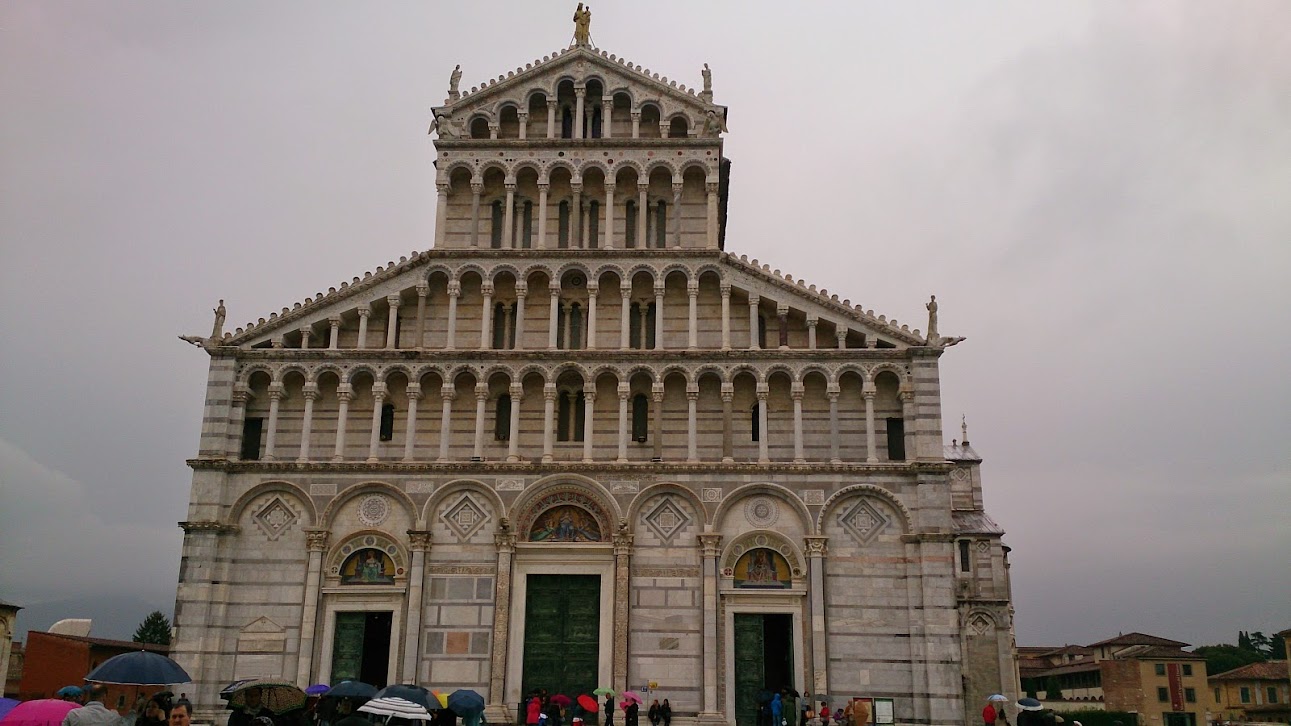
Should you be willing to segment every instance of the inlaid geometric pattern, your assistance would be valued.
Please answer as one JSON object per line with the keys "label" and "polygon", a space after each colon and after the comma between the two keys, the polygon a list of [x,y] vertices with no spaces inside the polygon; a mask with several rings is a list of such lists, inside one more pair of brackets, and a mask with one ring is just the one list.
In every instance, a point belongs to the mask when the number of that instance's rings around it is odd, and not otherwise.
{"label": "inlaid geometric pattern", "polygon": [[764,496],[754,496],[745,504],[744,511],[747,521],[754,526],[764,528],[772,526],[777,521],[779,514],[779,507],[776,501],[770,497]]}
{"label": "inlaid geometric pattern", "polygon": [[384,495],[374,494],[366,497],[361,500],[358,507],[358,516],[361,522],[367,526],[372,527],[378,526],[387,519],[390,513],[390,502]]}
{"label": "inlaid geometric pattern", "polygon": [[253,520],[256,524],[265,534],[270,541],[276,540],[293,524],[299,519],[299,515],[278,496],[271,499],[253,515]]}
{"label": "inlaid geometric pattern", "polygon": [[665,496],[660,503],[644,516],[644,522],[658,535],[663,542],[669,543],[675,535],[691,522],[691,518],[687,514],[676,502],[673,496]]}
{"label": "inlaid geometric pattern", "polygon": [[488,521],[489,515],[487,511],[477,503],[469,493],[464,493],[454,504],[442,511],[441,518],[462,541],[468,539]]}
{"label": "inlaid geometric pattern", "polygon": [[993,624],[987,617],[979,613],[971,619],[969,624],[973,631],[978,635],[984,635],[989,631]]}
{"label": "inlaid geometric pattern", "polygon": [[859,544],[866,544],[883,531],[890,524],[890,520],[866,498],[860,498],[851,508],[839,515],[839,524],[852,535]]}
{"label": "inlaid geometric pattern", "polygon": [[719,502],[722,498],[722,488],[702,488],[702,500],[705,502]]}

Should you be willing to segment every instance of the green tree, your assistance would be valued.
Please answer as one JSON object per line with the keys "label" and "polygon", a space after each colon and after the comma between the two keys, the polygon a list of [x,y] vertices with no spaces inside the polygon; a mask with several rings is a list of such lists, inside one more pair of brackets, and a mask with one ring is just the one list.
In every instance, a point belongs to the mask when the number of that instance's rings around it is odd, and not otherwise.
{"label": "green tree", "polygon": [[1252,649],[1228,644],[1219,644],[1195,648],[1193,652],[1202,657],[1206,660],[1208,674],[1213,676],[1248,664],[1267,660],[1262,654]]}
{"label": "green tree", "polygon": [[1260,631],[1248,632],[1247,639],[1251,649],[1264,655],[1266,659],[1272,656],[1274,651],[1273,643],[1271,639]]}
{"label": "green tree", "polygon": [[169,645],[171,641],[171,622],[159,611],[154,611],[146,616],[133,635],[133,642],[152,644]]}
{"label": "green tree", "polygon": [[1045,682],[1046,698],[1049,700],[1062,699],[1061,687],[1056,676],[1049,676]]}

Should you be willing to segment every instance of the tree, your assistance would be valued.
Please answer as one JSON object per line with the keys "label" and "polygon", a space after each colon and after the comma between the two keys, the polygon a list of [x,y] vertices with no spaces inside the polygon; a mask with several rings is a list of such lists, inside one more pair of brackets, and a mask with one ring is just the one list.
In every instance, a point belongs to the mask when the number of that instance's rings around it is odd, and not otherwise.
{"label": "tree", "polygon": [[1226,644],[1197,647],[1193,652],[1206,660],[1207,673],[1212,676],[1249,664],[1266,660],[1263,655],[1252,649]]}
{"label": "tree", "polygon": [[1247,634],[1247,640],[1251,649],[1261,654],[1267,658],[1271,656],[1275,650],[1271,639],[1260,631],[1255,631]]}
{"label": "tree", "polygon": [[142,622],[136,630],[132,638],[134,642],[163,645],[169,645],[171,641],[171,622],[159,611],[152,611]]}
{"label": "tree", "polygon": [[1062,698],[1061,686],[1056,676],[1049,676],[1045,682],[1046,698],[1049,700],[1058,700]]}

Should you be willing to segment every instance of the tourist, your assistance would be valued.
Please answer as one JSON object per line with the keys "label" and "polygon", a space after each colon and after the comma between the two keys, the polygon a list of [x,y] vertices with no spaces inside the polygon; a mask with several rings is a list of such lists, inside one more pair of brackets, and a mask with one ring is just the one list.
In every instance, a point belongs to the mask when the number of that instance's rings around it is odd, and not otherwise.
{"label": "tourist", "polygon": [[784,704],[782,703],[780,694],[776,692],[773,696],[769,706],[770,713],[773,726],[782,726]]}
{"label": "tourist", "polygon": [[248,688],[243,695],[243,707],[233,710],[228,719],[228,726],[256,726],[254,722],[257,717],[266,717],[272,721],[274,714],[262,705],[262,693],[260,688]]}
{"label": "tourist", "polygon": [[660,704],[658,699],[654,699],[648,710],[647,715],[648,720],[651,726],[659,726],[661,718],[660,713]]}
{"label": "tourist", "polygon": [[660,718],[661,716],[663,726],[670,726],[672,715],[672,709],[669,701],[666,697],[660,707]]}
{"label": "tourist", "polygon": [[831,719],[831,714],[826,701],[821,701],[817,713],[822,725],[825,726],[829,726]]}
{"label": "tourist", "polygon": [[624,726],[638,726],[638,719],[639,707],[636,701],[634,700],[628,703],[625,709]]}
{"label": "tourist", "polygon": [[782,689],[782,697],[784,720],[785,726],[797,726],[799,715],[799,708],[797,699],[794,694],[797,692],[787,689]]}
{"label": "tourist", "polygon": [[606,694],[605,696],[604,709],[605,719],[604,726],[613,726],[613,721],[614,708],[613,699],[613,694]]}
{"label": "tourist", "polygon": [[526,710],[526,720],[525,722],[527,726],[536,726],[540,721],[542,714],[542,703],[540,698],[535,692],[527,703]]}
{"label": "tourist", "polygon": [[182,699],[175,702],[169,712],[168,721],[169,726],[190,726],[192,711],[192,705],[187,699]]}
{"label": "tourist", "polygon": [[115,726],[122,722],[122,718],[117,712],[107,709],[104,705],[103,701],[106,696],[106,688],[99,684],[93,684],[85,694],[86,702],[82,707],[70,711],[62,721],[62,726]]}
{"label": "tourist", "polygon": [[167,723],[168,717],[167,712],[157,697],[154,697],[145,703],[142,713],[136,721],[137,726],[163,726]]}

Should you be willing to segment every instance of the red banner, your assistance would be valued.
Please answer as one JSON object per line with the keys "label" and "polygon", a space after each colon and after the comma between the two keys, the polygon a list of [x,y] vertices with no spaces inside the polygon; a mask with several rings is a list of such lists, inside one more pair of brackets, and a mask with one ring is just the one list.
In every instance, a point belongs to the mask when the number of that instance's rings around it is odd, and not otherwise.
{"label": "red banner", "polygon": [[1184,692],[1181,669],[1179,665],[1171,662],[1167,667],[1171,706],[1172,710],[1176,712],[1182,712],[1185,707]]}

